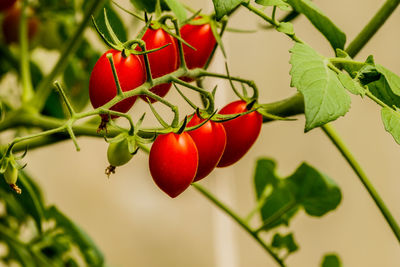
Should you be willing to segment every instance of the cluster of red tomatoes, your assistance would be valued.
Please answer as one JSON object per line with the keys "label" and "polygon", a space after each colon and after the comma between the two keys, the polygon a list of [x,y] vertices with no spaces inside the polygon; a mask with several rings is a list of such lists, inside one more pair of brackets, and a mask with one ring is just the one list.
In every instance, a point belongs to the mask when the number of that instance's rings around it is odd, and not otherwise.
{"label": "cluster of red tomatoes", "polygon": [[[111,49],[102,55],[95,65],[92,71],[89,83],[89,93],[91,102],[94,108],[100,107],[115,97],[117,93],[117,89],[110,64],[106,55],[111,52],[118,78],[122,91],[127,91],[132,90],[143,84],[146,79],[146,72],[143,57],[132,54],[125,56],[118,50]],[[175,71],[179,66],[179,58],[177,40],[160,27],[153,29],[151,25],[145,33],[142,39],[146,44],[146,49],[149,50],[159,48],[166,45],[169,46],[149,54],[148,55],[152,78],[157,78]],[[185,45],[183,47],[186,64],[189,69],[199,68],[203,67],[210,56],[216,43],[210,25],[206,23],[202,25],[194,25],[186,24],[180,28],[181,38],[197,49],[195,50]],[[125,99],[113,106],[110,110],[126,113],[136,101],[137,96]],[[171,88],[171,83],[154,86],[150,91],[161,97],[165,96]],[[108,120],[105,115],[102,120]]]}
{"label": "cluster of red tomatoes", "polygon": [[[177,196],[187,189],[191,183],[199,180],[207,176],[216,167],[224,167],[232,165],[245,155],[256,140],[260,132],[262,124],[262,117],[258,112],[254,111],[245,115],[221,123],[210,120],[195,130],[181,133],[171,133],[159,135],[153,144],[150,152],[149,161],[150,171],[154,181],[159,187],[163,191],[173,198]],[[219,111],[220,114],[232,114],[243,113],[247,111],[247,102],[239,100],[227,105]],[[194,114],[187,126],[194,126],[200,124],[204,119]]]}
{"label": "cluster of red tomatoes", "polygon": [[[254,111],[228,121],[220,122],[209,120],[197,129],[187,132],[162,134],[157,137],[152,146],[149,158],[149,165],[151,174],[158,187],[173,198],[182,193],[192,182],[197,181],[207,176],[216,167],[225,167],[237,162],[252,146],[260,133],[262,122],[262,117],[258,112]],[[90,78],[89,89],[90,99],[94,108],[102,106],[116,96],[117,90],[110,64],[106,56],[107,53],[111,53],[122,91],[132,90],[145,82],[146,76],[143,57],[132,54],[125,56],[119,51],[111,49],[107,52],[97,61]],[[142,38],[145,42],[147,50],[159,48],[169,43],[167,47],[149,54],[148,58],[152,77],[156,78],[175,71],[179,66],[179,55],[176,39],[161,28],[155,29],[149,27]],[[185,24],[180,30],[181,38],[194,47],[196,51],[187,45],[183,45],[185,61],[189,69],[204,67],[211,54],[216,42],[209,24],[199,25]],[[235,114],[248,112],[246,101],[239,100],[229,104],[220,110],[219,114]],[[120,112],[127,112],[138,98],[134,96],[126,99],[114,105],[111,109]],[[171,84],[162,84],[149,89],[154,93],[162,97],[170,90]],[[188,123],[189,127],[198,125],[206,120],[194,114]],[[107,122],[108,118],[104,115],[102,120]],[[190,82],[189,78],[183,76],[184,80]]]}

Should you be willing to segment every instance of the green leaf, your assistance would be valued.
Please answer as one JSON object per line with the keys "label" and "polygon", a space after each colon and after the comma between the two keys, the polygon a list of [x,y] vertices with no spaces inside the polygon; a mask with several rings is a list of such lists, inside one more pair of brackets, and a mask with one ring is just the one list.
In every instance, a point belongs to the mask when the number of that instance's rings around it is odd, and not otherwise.
{"label": "green leaf", "polygon": [[358,82],[351,78],[349,74],[340,72],[338,75],[338,77],[343,86],[350,92],[353,94],[363,96],[365,95],[366,91]]}
{"label": "green leaf", "polygon": [[213,0],[214,7],[216,14],[216,19],[218,20],[220,19],[224,16],[228,14],[234,10],[238,6],[241,4],[242,0]]}
{"label": "green leaf", "polygon": [[379,99],[390,107],[395,106],[400,107],[400,96],[397,95],[393,93],[389,84],[385,77],[382,75],[379,80],[366,84],[370,92]]}
{"label": "green leaf", "polygon": [[321,267],[341,267],[342,265],[339,258],[336,254],[326,254],[323,259],[321,265]]}
{"label": "green leaf", "polygon": [[305,15],[310,21],[327,39],[335,50],[337,48],[343,49],[346,41],[346,36],[324,13],[313,3],[309,0],[286,0],[296,11]]}
{"label": "green leaf", "polygon": [[305,103],[305,111],[306,121],[305,132],[331,121],[335,120],[340,116],[346,114],[350,107],[350,98],[345,89],[339,80],[337,74],[328,67],[329,61],[310,47],[304,44],[296,43],[290,51],[292,54],[290,61],[292,65],[290,73],[292,77],[291,86],[295,87],[303,94]]}
{"label": "green leaf", "polygon": [[292,253],[298,250],[299,247],[294,239],[293,233],[288,234],[286,235],[282,235],[278,233],[276,233],[273,237],[273,239],[271,243],[271,246],[278,249],[286,249],[288,253]]}
{"label": "green leaf", "polygon": [[176,16],[179,22],[182,22],[186,20],[187,19],[187,15],[185,7],[177,0],[165,0],[166,3],[171,10]]}
{"label": "green leaf", "polygon": [[389,85],[392,92],[398,96],[400,96],[400,77],[394,73],[380,65],[375,65],[375,66],[378,72],[382,74],[385,78]]}
{"label": "green leaf", "polygon": [[[288,225],[291,218],[293,217],[300,207],[303,207],[306,213],[311,216],[321,216],[334,209],[338,206],[341,200],[341,193],[339,187],[328,177],[307,164],[303,163],[291,176],[283,179],[277,176],[275,171],[276,167],[276,163],[272,160],[267,158],[262,158],[257,161],[254,179],[255,188],[258,205],[263,204],[260,210],[260,214],[263,221],[262,230],[268,230],[282,224]],[[272,191],[263,199],[264,190],[272,185]]]}
{"label": "green leaf", "polygon": [[[111,26],[113,31],[118,39],[122,42],[125,42],[127,39],[127,35],[125,27],[123,21],[115,10],[109,5],[111,4],[107,4],[104,8],[105,8],[107,16],[109,22]],[[98,14],[96,18],[96,23],[101,32],[105,35],[104,36],[109,42],[114,43],[113,39],[114,39],[112,35],[107,29],[106,22],[104,14],[105,12],[98,12]]]}
{"label": "green leaf", "polygon": [[48,217],[56,220],[57,226],[64,228],[65,232],[70,235],[72,240],[79,246],[80,250],[89,266],[103,266],[104,262],[104,258],[101,252],[96,246],[90,237],[79,227],[55,207],[51,206],[47,211]]}
{"label": "green leaf", "polygon": [[[254,181],[256,192],[257,200],[261,199],[264,189],[269,185],[273,185],[273,192],[266,198],[265,203],[262,207],[260,211],[262,220],[265,221],[267,220],[282,209],[293,203],[294,197],[289,190],[282,181],[275,173],[276,164],[272,159],[263,158],[258,160],[256,164],[256,168],[254,177]],[[267,230],[282,224],[288,225],[290,218],[294,216],[298,209],[297,207],[294,207],[282,216],[282,217],[271,223],[264,229]]]}
{"label": "green leaf", "polygon": [[18,180],[22,193],[16,197],[22,204],[26,210],[33,218],[39,231],[42,232],[42,220],[44,217],[44,206],[43,199],[40,193],[38,188],[24,171],[20,171]]}
{"label": "green leaf", "polygon": [[398,144],[400,144],[400,112],[387,107],[383,107],[381,111],[381,117],[384,124],[385,130],[390,133]]}
{"label": "green leaf", "polygon": [[256,0],[255,2],[258,4],[265,6],[275,6],[283,10],[287,11],[291,9],[290,7],[285,1],[281,0]]}
{"label": "green leaf", "polygon": [[[157,0],[130,0],[130,1],[137,9],[148,12],[148,13],[152,13],[155,11],[156,3],[157,5]],[[160,2],[162,10],[169,10],[168,6],[166,5],[165,1],[161,0]]]}
{"label": "green leaf", "polygon": [[341,200],[341,192],[339,188],[333,180],[324,174],[321,173],[306,163],[302,163],[302,165],[296,170],[294,174],[287,178],[284,182],[288,183],[296,199],[304,208],[307,214],[314,216],[321,216],[334,209],[338,206]]}
{"label": "green leaf", "polygon": [[294,35],[295,34],[293,26],[293,24],[289,22],[281,22],[277,28],[276,27],[277,31],[285,33],[290,35]]}
{"label": "green leaf", "polygon": [[22,207],[20,202],[15,198],[15,193],[10,189],[9,185],[5,182],[2,173],[0,176],[0,199],[4,200],[6,207],[7,214],[8,216],[12,216],[18,219],[19,221],[23,221],[27,214],[23,207]]}

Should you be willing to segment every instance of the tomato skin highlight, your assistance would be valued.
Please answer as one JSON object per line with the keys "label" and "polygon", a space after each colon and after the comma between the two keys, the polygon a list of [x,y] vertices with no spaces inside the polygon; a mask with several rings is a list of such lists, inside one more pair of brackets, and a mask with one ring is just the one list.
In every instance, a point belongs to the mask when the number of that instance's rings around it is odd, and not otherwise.
{"label": "tomato skin highlight", "polygon": [[[210,120],[203,125],[199,128],[195,130],[187,132],[192,138],[195,143],[198,150],[199,158],[199,164],[196,176],[194,181],[198,181],[204,178],[211,173],[212,170],[216,167],[222,156],[225,149],[226,143],[226,135],[224,127],[221,123],[217,123]],[[187,125],[189,127],[194,126],[199,124],[205,120],[200,118],[195,114],[191,119]]]}
{"label": "tomato skin highlight", "polygon": [[[110,63],[106,55],[110,52],[112,55],[118,78],[122,91],[130,91],[141,85],[145,82],[145,71],[141,62],[138,56],[131,54],[125,58],[120,51],[112,49],[103,54],[96,63],[92,71],[89,82],[89,96],[93,107],[96,108],[105,104],[117,95],[117,88],[114,79]],[[130,109],[138,97],[134,96],[121,101],[110,108],[112,110],[125,113]],[[101,115],[104,122],[109,120],[107,115]],[[118,116],[111,116],[112,118],[116,118]]]}
{"label": "tomato skin highlight", "polygon": [[[8,44],[19,43],[19,26],[21,11],[19,7],[13,7],[13,8],[6,10],[2,25],[2,30],[5,42]],[[27,18],[28,36],[29,41],[35,37],[39,27],[39,20],[35,16],[31,16]]]}
{"label": "tomato skin highlight", "polygon": [[[187,45],[183,44],[183,48],[184,56],[186,64],[189,69],[200,68],[204,67],[214,48],[216,44],[216,40],[212,32],[210,24],[206,23],[201,25],[193,25],[187,24],[181,27],[180,32],[181,34],[181,38],[194,47],[197,50],[194,50]],[[182,80],[189,82],[193,81],[194,79],[186,77],[182,77]]]}
{"label": "tomato skin highlight", "polygon": [[[153,78],[157,78],[165,75],[177,70],[178,66],[178,52],[176,43],[173,37],[166,32],[162,28],[156,29],[148,28],[144,35],[142,39],[146,44],[146,50],[156,49],[165,45],[169,44],[168,46],[163,48],[159,50],[148,54],[148,56],[152,77]],[[163,97],[167,94],[171,87],[171,83],[167,83],[165,84],[161,84],[153,87],[149,90],[161,97]],[[140,56],[143,66],[145,66],[143,56]],[[156,102],[156,99],[149,98],[152,103]],[[141,96],[142,99],[146,101],[146,96]],[[137,50],[141,50],[139,47]]]}
{"label": "tomato skin highlight", "polygon": [[180,194],[191,185],[196,174],[198,166],[198,152],[195,143],[187,132],[180,133],[182,134],[171,133],[159,135],[156,139],[151,148],[149,158],[149,168],[154,181],[158,187],[172,198],[174,198]]}
{"label": "tomato skin highlight", "polygon": [[1,0],[0,3],[0,11],[4,11],[10,8],[15,4],[16,0]]}
{"label": "tomato skin highlight", "polygon": [[[254,143],[259,135],[261,130],[262,122],[262,115],[255,111],[250,113],[228,121],[222,123],[225,129],[227,137],[227,142],[225,150],[220,161],[217,166],[220,167],[224,167],[232,165],[243,157]],[[246,107],[247,103],[242,100],[238,100],[227,105],[220,110],[219,114],[233,114],[242,113],[248,111]]]}

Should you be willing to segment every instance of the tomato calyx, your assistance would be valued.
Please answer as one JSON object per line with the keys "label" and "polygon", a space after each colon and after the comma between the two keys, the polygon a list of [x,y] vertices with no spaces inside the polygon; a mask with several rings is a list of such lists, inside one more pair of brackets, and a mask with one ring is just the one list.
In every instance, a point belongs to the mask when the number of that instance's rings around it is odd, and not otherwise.
{"label": "tomato calyx", "polygon": [[186,131],[193,131],[200,128],[201,127],[209,121],[219,122],[219,121],[212,119],[217,115],[217,111],[219,110],[215,110],[212,114],[210,114],[204,111],[202,111],[198,108],[197,108],[195,113],[190,116],[190,119],[194,116],[196,115],[201,121],[202,122],[194,126],[188,127],[187,126]]}
{"label": "tomato calyx", "polygon": [[109,146],[107,152],[107,157],[110,164],[106,169],[105,173],[108,177],[115,172],[116,167],[124,165],[130,161],[134,155],[136,155],[140,148],[144,148],[144,144],[153,142],[155,137],[153,138],[143,138],[138,135],[139,130],[145,116],[145,112],[135,125],[131,125],[131,127],[129,130],[125,130],[118,135],[112,138],[106,138],[105,136],[105,141],[109,143]]}

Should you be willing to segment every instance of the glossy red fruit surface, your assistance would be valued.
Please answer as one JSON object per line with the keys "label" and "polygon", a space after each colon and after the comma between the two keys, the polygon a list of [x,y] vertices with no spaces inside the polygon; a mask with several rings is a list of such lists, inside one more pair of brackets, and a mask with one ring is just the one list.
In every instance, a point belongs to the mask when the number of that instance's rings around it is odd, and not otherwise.
{"label": "glossy red fruit surface", "polygon": [[[19,24],[21,13],[20,8],[14,7],[9,9],[5,12],[5,16],[2,23],[2,30],[4,39],[7,44],[15,43],[19,43]],[[36,17],[32,16],[28,18],[28,40],[32,40],[35,36],[38,30],[39,25],[39,21]]]}
{"label": "glossy red fruit surface", "polygon": [[[162,28],[156,29],[149,28],[145,33],[142,39],[146,44],[146,50],[156,49],[165,45],[170,44],[164,48],[154,52],[148,54],[148,56],[151,72],[153,78],[157,78],[165,75],[170,73],[174,71],[178,68],[178,54],[176,44],[173,37],[166,32]],[[171,87],[171,83],[157,85],[149,90],[161,97],[163,97],[167,94]],[[146,101],[145,95],[140,97]],[[143,56],[141,56],[142,63],[144,64]],[[152,103],[156,101],[154,99],[150,99]]]}
{"label": "glossy red fruit surface", "polygon": [[[183,44],[183,48],[185,61],[189,69],[200,68],[204,67],[214,48],[216,44],[216,40],[212,32],[210,24],[206,23],[201,25],[193,25],[187,24],[181,27],[180,31],[182,39],[194,47],[197,50],[194,50],[187,45]],[[182,79],[189,82],[194,80],[187,77],[183,77]]]}
{"label": "glossy red fruit surface", "polygon": [[[216,167],[221,158],[225,148],[226,144],[226,135],[224,127],[221,123],[217,123],[212,121],[208,121],[198,129],[188,132],[192,138],[195,143],[198,150],[199,158],[199,164],[196,176],[194,180],[195,182],[205,177],[210,174],[212,170]],[[187,127],[195,126],[199,124],[205,120],[200,118],[195,114],[191,119],[187,125]]]}
{"label": "glossy red fruit surface", "polygon": [[154,181],[159,188],[171,197],[174,198],[180,194],[189,187],[196,175],[198,164],[198,152],[195,143],[187,132],[180,133],[182,134],[171,133],[159,135],[156,139],[151,148],[149,158],[149,168]]}
{"label": "glossy red fruit surface", "polygon": [[[227,137],[227,142],[225,150],[219,163],[218,162],[218,167],[225,167],[233,164],[243,157],[254,143],[259,135],[261,130],[262,122],[262,115],[255,111],[250,113],[222,123],[225,129]],[[246,107],[247,105],[245,101],[239,100],[227,105],[219,111],[220,114],[233,114],[242,113],[248,111]]]}
{"label": "glossy red fruit surface", "polygon": [[[111,52],[118,78],[122,91],[130,91],[141,85],[145,82],[145,77],[146,77],[144,68],[138,56],[131,54],[127,57],[124,57],[120,51],[112,49],[103,54],[96,63],[92,71],[89,82],[89,94],[92,105],[95,108],[99,107],[105,104],[117,95],[117,87],[115,83],[110,63],[106,55]],[[111,108],[112,110],[125,113],[130,109],[136,100],[136,96],[128,98],[116,104]],[[107,120],[106,116],[102,115],[103,120]]]}

